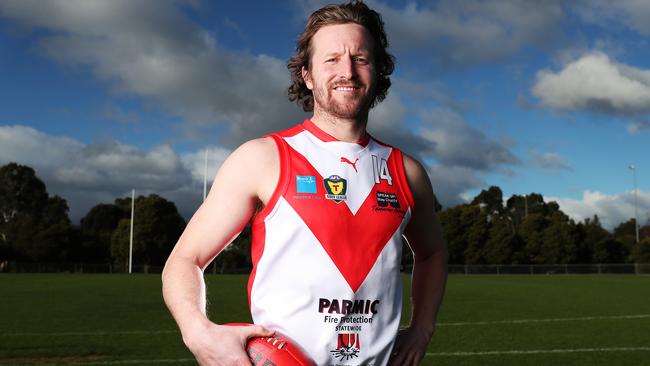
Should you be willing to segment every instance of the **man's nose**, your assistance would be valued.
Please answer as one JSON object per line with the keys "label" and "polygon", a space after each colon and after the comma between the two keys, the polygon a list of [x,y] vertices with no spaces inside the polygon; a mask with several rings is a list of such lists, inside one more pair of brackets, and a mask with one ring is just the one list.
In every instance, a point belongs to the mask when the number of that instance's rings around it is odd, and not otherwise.
{"label": "man's nose", "polygon": [[348,57],[343,57],[340,62],[339,65],[340,69],[339,70],[339,77],[343,79],[351,79],[356,76],[356,71],[354,62],[352,58]]}

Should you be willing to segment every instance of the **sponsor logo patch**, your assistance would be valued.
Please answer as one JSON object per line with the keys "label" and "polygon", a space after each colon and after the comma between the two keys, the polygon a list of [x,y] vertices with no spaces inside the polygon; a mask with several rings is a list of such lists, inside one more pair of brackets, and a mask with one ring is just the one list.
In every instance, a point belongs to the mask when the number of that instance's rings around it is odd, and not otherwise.
{"label": "sponsor logo patch", "polygon": [[400,207],[396,194],[377,191],[376,193],[377,205],[380,207],[386,207],[390,206],[390,207],[399,209]]}
{"label": "sponsor logo patch", "polygon": [[296,189],[297,193],[317,193],[316,178],[315,176],[301,176],[297,175],[296,178]]}
{"label": "sponsor logo patch", "polygon": [[334,358],[340,361],[345,361],[353,359],[359,357],[360,349],[359,333],[341,333],[337,335],[337,348],[330,351],[333,358]]}
{"label": "sponsor logo patch", "polygon": [[347,189],[347,180],[342,178],[337,175],[332,175],[328,178],[324,179],[324,186],[327,193],[325,196],[326,198],[338,203],[347,199],[346,193]]}

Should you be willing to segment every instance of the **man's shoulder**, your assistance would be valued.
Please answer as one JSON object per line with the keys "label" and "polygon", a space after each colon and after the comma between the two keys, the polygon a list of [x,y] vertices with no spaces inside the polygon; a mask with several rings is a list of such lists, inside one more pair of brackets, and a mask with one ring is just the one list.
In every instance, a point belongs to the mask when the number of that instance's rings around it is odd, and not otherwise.
{"label": "man's shoulder", "polygon": [[226,160],[224,165],[229,168],[247,174],[255,172],[262,168],[269,165],[273,165],[277,160],[277,148],[275,143],[271,137],[263,137],[247,141],[234,150]]}
{"label": "man's shoulder", "polygon": [[246,141],[241,145],[233,152],[231,156],[237,159],[261,158],[266,157],[269,155],[273,155],[273,153],[277,151],[276,145],[272,137],[266,136]]}
{"label": "man's shoulder", "polygon": [[410,175],[421,179],[423,175],[427,175],[424,167],[418,160],[411,156],[403,152],[402,151],[403,162],[406,173]]}

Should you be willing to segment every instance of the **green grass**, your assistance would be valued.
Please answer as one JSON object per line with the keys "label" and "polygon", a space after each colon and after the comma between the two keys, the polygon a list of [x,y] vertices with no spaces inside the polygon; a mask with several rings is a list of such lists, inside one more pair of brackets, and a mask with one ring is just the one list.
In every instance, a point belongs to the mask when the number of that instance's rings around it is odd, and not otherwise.
{"label": "green grass", "polygon": [[[423,364],[432,365],[650,365],[650,276],[587,275],[581,276],[478,276],[451,276],[439,318],[439,327]],[[149,362],[145,364],[194,364],[191,354],[186,350],[174,323],[162,302],[159,276],[151,275],[0,275],[0,365],[67,364],[140,364],[154,360],[173,360],[169,363]],[[210,317],[217,322],[249,322],[246,288],[247,275],[207,275]],[[120,361],[143,360],[131,363],[116,363]],[[641,315],[635,318],[624,316]]]}

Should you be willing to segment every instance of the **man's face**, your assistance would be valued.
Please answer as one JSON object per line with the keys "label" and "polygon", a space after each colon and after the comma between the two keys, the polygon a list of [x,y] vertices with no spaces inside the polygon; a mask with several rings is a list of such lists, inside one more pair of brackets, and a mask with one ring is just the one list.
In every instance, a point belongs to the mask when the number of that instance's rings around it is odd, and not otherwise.
{"label": "man's face", "polygon": [[373,41],[371,35],[365,27],[354,23],[331,25],[323,27],[316,32],[311,41],[312,50],[310,71],[303,70],[303,78],[308,88],[313,91],[315,108],[338,118],[354,119],[368,111],[375,95],[376,77],[373,55]]}

